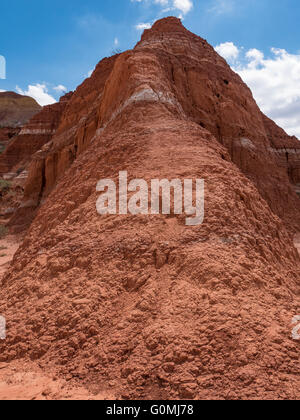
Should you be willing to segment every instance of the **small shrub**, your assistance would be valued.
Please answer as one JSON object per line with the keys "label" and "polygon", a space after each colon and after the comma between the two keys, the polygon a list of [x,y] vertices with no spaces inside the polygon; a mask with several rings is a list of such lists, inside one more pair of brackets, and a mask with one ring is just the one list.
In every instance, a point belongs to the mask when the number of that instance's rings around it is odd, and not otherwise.
{"label": "small shrub", "polygon": [[19,168],[18,169],[16,172],[17,175],[19,175],[26,169],[22,167],[21,167]]}
{"label": "small shrub", "polygon": [[111,56],[118,55],[122,53],[122,50],[121,50],[117,48],[115,50],[114,48],[111,52]]}
{"label": "small shrub", "polygon": [[0,191],[3,191],[9,189],[11,186],[11,182],[3,179],[0,179]]}
{"label": "small shrub", "polygon": [[4,238],[7,234],[8,232],[8,230],[6,226],[0,225],[0,239]]}
{"label": "small shrub", "polygon": [[14,198],[17,194],[17,192],[13,190],[10,190],[8,193],[7,197],[10,198]]}

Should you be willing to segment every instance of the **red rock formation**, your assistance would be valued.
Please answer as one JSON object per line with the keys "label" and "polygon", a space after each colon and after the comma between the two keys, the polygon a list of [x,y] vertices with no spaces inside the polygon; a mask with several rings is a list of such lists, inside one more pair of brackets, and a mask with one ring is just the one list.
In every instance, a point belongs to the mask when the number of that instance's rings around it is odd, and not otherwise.
{"label": "red rock formation", "polygon": [[30,121],[21,129],[18,136],[14,137],[5,151],[0,157],[0,174],[3,175],[4,173],[26,167],[33,154],[37,151],[45,144],[49,142],[54,134],[59,124],[62,114],[70,96],[69,94],[61,98],[60,102],[43,108],[39,113],[32,117]]}
{"label": "red rock formation", "polygon": [[[287,228],[299,226],[300,202],[290,185],[285,168],[280,167],[271,149],[271,133],[249,90],[241,80],[205,41],[187,31],[177,18],[170,18],[157,22],[143,37],[135,49],[101,62],[92,76],[79,87],[68,103],[51,143],[35,156],[31,166],[25,196],[27,207],[41,205],[11,268],[2,281],[1,311],[8,321],[7,341],[0,343],[0,362],[28,357],[49,372],[63,375],[75,383],[92,387],[95,393],[104,390],[119,398],[157,398],[278,399],[299,397],[299,373],[298,342],[291,339],[291,320],[299,311],[299,279],[300,259]],[[205,221],[200,227],[186,227],[184,216],[124,215],[99,216],[96,211],[96,185],[99,179],[116,179],[120,170],[127,170],[130,178],[155,179],[204,178],[206,182]]]}
{"label": "red rock formation", "polygon": [[[41,154],[36,158],[44,160],[44,164],[38,163],[37,168],[45,166],[45,185],[39,181],[37,185],[43,185],[44,191],[33,191],[32,180],[41,175],[35,174],[36,161],[33,162],[26,195],[26,201],[31,201],[31,194],[38,196],[47,196],[64,172],[89,143],[118,112],[137,88],[142,89],[145,84],[146,95],[163,94],[169,95],[164,101],[176,101],[177,112],[211,132],[228,150],[233,161],[257,187],[274,212],[296,228],[299,224],[299,219],[295,221],[295,211],[299,204],[288,178],[273,152],[272,140],[266,127],[265,117],[258,108],[249,89],[207,42],[186,30],[182,25],[178,25],[175,19],[166,26],[164,21],[158,21],[150,31],[146,30],[141,41],[133,51],[123,54],[116,62],[117,56],[102,61],[92,76],[83,83],[74,94],[53,140],[53,146],[45,153]],[[151,74],[148,78],[138,69],[129,67],[130,63],[138,60],[140,51],[149,51],[150,66],[156,71],[161,66],[164,71],[164,79],[156,86],[151,85]],[[104,85],[111,71],[117,72],[126,71],[121,75],[117,74],[118,82],[108,80],[106,90]]]}

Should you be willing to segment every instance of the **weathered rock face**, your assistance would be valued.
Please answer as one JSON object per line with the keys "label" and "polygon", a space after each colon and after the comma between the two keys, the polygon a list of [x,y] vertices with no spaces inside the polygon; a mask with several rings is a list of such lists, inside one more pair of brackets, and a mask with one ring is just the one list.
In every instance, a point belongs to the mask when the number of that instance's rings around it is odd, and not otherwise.
{"label": "weathered rock face", "polygon": [[59,124],[62,114],[70,96],[69,94],[61,98],[60,102],[49,106],[44,107],[41,111],[31,118],[29,122],[23,126],[18,135],[14,137],[5,151],[0,157],[0,174],[2,175],[7,172],[26,168],[33,154],[39,150],[44,145],[50,141],[56,130]]}
{"label": "weathered rock face", "polygon": [[[0,342],[0,362],[29,356],[50,372],[58,372],[97,391],[106,387],[118,398],[299,398],[299,361],[298,342],[291,340],[291,320],[299,311],[299,281],[300,259],[287,229],[300,222],[300,201],[292,188],[285,168],[280,167],[271,149],[270,131],[249,90],[205,41],[188,32],[176,18],[158,21],[144,36],[135,49],[101,62],[92,76],[79,87],[66,106],[58,128],[50,143],[33,158],[26,188],[27,206],[41,205],[11,268],[2,281],[0,301],[1,312],[7,319],[9,327],[6,342]],[[118,173],[126,169],[130,179],[206,179],[205,222],[198,227],[186,227],[184,215],[119,215],[99,216],[96,211],[96,184],[101,179],[117,179]]]}
{"label": "weathered rock face", "polygon": [[33,117],[37,113],[41,110],[41,107],[33,98],[21,95],[14,92],[0,92],[0,126],[5,127],[21,127]]}

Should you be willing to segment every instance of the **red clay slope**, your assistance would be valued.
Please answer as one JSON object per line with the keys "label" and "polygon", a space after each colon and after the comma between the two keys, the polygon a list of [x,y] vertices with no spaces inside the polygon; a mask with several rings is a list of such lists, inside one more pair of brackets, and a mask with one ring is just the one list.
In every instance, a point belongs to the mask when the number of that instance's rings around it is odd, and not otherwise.
{"label": "red clay slope", "polygon": [[[57,372],[97,393],[105,391],[122,398],[263,398],[299,398],[299,343],[291,338],[291,320],[299,311],[299,278],[300,260],[287,228],[299,224],[300,202],[290,185],[285,169],[279,167],[271,151],[263,117],[249,90],[205,41],[188,32],[176,18],[169,18],[158,22],[146,33],[135,49],[100,63],[95,73],[74,93],[51,148],[35,162],[44,181],[37,184],[32,196],[43,196],[43,203],[1,286],[0,308],[8,323],[7,340],[0,344],[0,362],[29,357],[49,372]],[[185,216],[99,216],[96,211],[96,183],[103,178],[116,179],[120,170],[127,170],[130,178],[154,179],[204,178],[206,183],[205,220],[203,226],[185,227]],[[68,150],[74,150],[71,161],[63,158]]]}

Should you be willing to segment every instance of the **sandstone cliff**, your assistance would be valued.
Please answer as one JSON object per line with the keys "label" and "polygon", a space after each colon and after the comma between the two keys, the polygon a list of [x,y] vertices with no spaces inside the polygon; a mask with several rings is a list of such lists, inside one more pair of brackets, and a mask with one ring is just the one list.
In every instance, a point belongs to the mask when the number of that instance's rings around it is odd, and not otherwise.
{"label": "sandstone cliff", "polygon": [[[67,103],[51,142],[35,155],[30,167],[23,206],[13,220],[16,224],[34,209],[38,211],[25,239],[1,285],[0,307],[8,322],[7,341],[0,343],[0,362],[29,357],[50,372],[60,374],[72,381],[86,386],[95,393],[106,390],[118,398],[266,398],[299,398],[299,346],[291,337],[291,320],[299,311],[299,281],[300,259],[292,241],[291,232],[300,226],[300,202],[291,183],[295,181],[274,151],[274,144],[287,136],[267,120],[257,106],[249,89],[207,42],[187,31],[176,17],[156,22],[134,49],[101,62],[91,77],[78,88]],[[124,215],[99,216],[96,211],[96,185],[99,179],[116,179],[121,170],[127,170],[130,178],[155,179],[204,178],[206,182],[204,225],[196,227],[185,227],[183,216],[140,216]]]}

